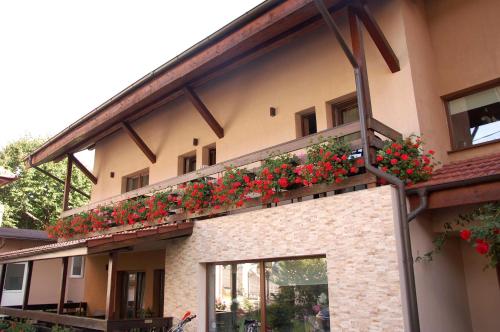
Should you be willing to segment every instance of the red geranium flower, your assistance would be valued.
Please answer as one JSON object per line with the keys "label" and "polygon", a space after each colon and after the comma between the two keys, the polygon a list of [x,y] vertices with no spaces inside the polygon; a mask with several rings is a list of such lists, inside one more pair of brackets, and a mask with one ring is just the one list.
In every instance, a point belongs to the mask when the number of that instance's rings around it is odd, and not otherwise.
{"label": "red geranium flower", "polygon": [[398,160],[396,159],[391,159],[390,162],[392,165],[396,165],[398,162]]}
{"label": "red geranium flower", "polygon": [[463,240],[467,241],[469,240],[471,235],[471,231],[467,229],[465,229],[460,232],[460,236]]}
{"label": "red geranium flower", "polygon": [[288,179],[286,178],[280,178],[278,181],[278,185],[279,183],[280,187],[285,188],[287,188],[289,183],[288,184]]}
{"label": "red geranium flower", "polygon": [[409,156],[406,154],[402,154],[401,157],[401,159],[405,161],[409,159]]}
{"label": "red geranium flower", "polygon": [[488,253],[489,249],[489,244],[483,240],[482,239],[478,239],[477,241],[476,239],[476,246],[475,248],[478,253],[482,255]]}

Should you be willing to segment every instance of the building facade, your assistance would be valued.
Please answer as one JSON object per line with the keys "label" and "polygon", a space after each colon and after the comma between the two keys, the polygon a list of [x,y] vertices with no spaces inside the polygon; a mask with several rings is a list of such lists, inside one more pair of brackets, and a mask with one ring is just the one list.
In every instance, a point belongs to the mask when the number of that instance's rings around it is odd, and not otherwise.
{"label": "building facade", "polygon": [[[59,291],[58,317],[35,313],[38,320],[97,329],[114,329],[105,322],[127,321],[135,328],[167,323],[153,318],[180,317],[187,309],[198,315],[193,323],[199,331],[237,331],[254,319],[269,331],[499,331],[500,285],[495,269],[482,270],[487,261],[456,236],[432,262],[409,262],[433,248],[433,239],[443,231],[443,225],[485,203],[499,201],[500,47],[500,30],[496,22],[500,4],[497,0],[471,0],[412,1],[408,0],[328,1],[267,1],[150,74],[43,145],[28,158],[31,166],[68,157],[69,175],[74,164],[95,181],[89,206],[67,208],[62,217],[69,219],[80,213],[137,199],[206,176],[216,179],[230,166],[257,169],[269,155],[290,152],[300,155],[321,136],[347,136],[355,149],[363,148],[362,158],[369,158],[367,149],[381,149],[381,140],[420,135],[446,171],[406,192],[410,211],[420,206],[417,194],[425,195],[426,205],[409,225],[410,244],[404,241],[405,224],[397,187],[380,185],[369,168],[339,184],[285,191],[279,203],[252,204],[204,214],[169,211],[164,224],[118,226],[26,252],[12,251],[0,257],[3,263],[39,260],[63,260],[63,270],[68,268],[68,257],[85,255],[84,301],[88,318],[71,319],[64,315],[69,291]],[[93,171],[85,170],[72,153],[88,148],[96,150]],[[4,314],[33,317],[30,313],[0,308]],[[352,51],[354,60],[340,46],[343,40]],[[322,3],[335,25],[321,15]],[[55,288],[61,281],[52,279]]]}

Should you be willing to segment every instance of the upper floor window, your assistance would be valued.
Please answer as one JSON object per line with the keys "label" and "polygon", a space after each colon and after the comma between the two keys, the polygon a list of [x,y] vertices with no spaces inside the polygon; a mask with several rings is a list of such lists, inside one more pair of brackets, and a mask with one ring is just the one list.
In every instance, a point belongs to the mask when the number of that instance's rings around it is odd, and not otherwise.
{"label": "upper floor window", "polygon": [[313,108],[300,112],[296,114],[297,136],[302,137],[317,133],[317,125],[315,109]]}
{"label": "upper floor window", "polygon": [[333,127],[354,122],[359,121],[359,113],[356,96],[355,94],[354,96],[342,101],[331,104],[332,120]]}
{"label": "upper floor window", "polygon": [[122,192],[128,192],[145,186],[149,185],[149,169],[146,169],[129,175],[124,177],[123,180],[123,188]]}
{"label": "upper floor window", "polygon": [[211,166],[216,164],[217,162],[217,158],[216,147],[215,143],[210,145],[203,147],[202,152],[202,165],[205,166]]}
{"label": "upper floor window", "polygon": [[460,149],[500,139],[500,83],[495,86],[484,89],[462,94],[446,100],[449,119],[449,124],[453,149]]}
{"label": "upper floor window", "polygon": [[84,269],[84,257],[82,256],[76,256],[71,258],[71,272],[70,277],[75,278],[81,278],[83,277]]}
{"label": "upper floor window", "polygon": [[196,170],[196,155],[191,155],[193,156],[187,156],[183,157],[183,174],[186,174],[192,172]]}

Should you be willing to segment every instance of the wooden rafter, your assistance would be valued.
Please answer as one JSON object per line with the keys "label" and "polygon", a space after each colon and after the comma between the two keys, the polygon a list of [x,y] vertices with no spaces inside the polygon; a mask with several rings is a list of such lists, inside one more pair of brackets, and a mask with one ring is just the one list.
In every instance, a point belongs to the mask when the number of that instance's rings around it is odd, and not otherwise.
{"label": "wooden rafter", "polygon": [[97,177],[80,162],[73,154],[69,154],[68,157],[72,159],[72,161],[76,167],[81,170],[83,174],[86,176],[95,184],[97,184]]}
{"label": "wooden rafter", "polygon": [[353,7],[355,10],[357,15],[360,19],[371,37],[388,66],[392,73],[400,71],[400,66],[399,61],[395,53],[374,17],[368,7],[364,0],[357,1],[357,3]]}
{"label": "wooden rafter", "polygon": [[152,151],[146,144],[142,139],[136,132],[128,123],[122,121],[121,126],[129,136],[136,144],[145,155],[152,163],[156,163],[156,156]]}
{"label": "wooden rafter", "polygon": [[185,94],[190,101],[214,132],[219,138],[224,138],[224,130],[211,113],[205,105],[191,87],[187,86],[183,88]]}
{"label": "wooden rafter", "polygon": [[[88,116],[81,120],[71,128],[52,140],[32,154],[32,164],[37,165],[51,160],[70,151],[75,151],[74,147],[90,140],[111,128],[113,132],[118,119],[123,121],[143,109],[180,90],[188,82],[195,82],[221,68],[222,64],[228,64],[235,60],[242,60],[241,56],[255,50],[264,53],[260,46],[269,44],[272,39],[276,41],[285,34],[306,21],[315,19],[318,15],[311,0],[290,0],[281,2],[258,16],[235,29],[226,32],[211,44],[203,49],[194,51],[183,61],[177,61],[169,64],[168,69],[156,72],[147,82],[116,98],[110,103],[94,111],[92,117]],[[328,7],[337,10],[347,2],[346,0],[325,0]]]}
{"label": "wooden rafter", "polygon": [[65,182],[64,186],[63,203],[63,211],[64,211],[68,210],[69,206],[69,198],[71,187],[72,168],[73,164],[73,160],[68,156],[67,161],[67,168]]}

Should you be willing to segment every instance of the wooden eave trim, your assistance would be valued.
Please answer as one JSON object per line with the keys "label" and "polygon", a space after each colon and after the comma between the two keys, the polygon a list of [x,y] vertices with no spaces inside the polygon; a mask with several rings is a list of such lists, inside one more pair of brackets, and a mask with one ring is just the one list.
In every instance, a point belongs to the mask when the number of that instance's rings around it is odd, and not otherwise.
{"label": "wooden eave trim", "polygon": [[486,203],[500,200],[500,181],[495,182],[485,183],[436,191],[432,192],[428,194],[428,209],[433,209],[453,207],[465,205]]}
{"label": "wooden eave trim", "polygon": [[0,264],[6,264],[11,263],[32,261],[52,259],[57,258],[77,256],[83,256],[88,254],[88,250],[84,243],[78,247],[74,248],[65,248],[61,249],[56,247],[49,250],[43,251],[39,253],[31,253],[21,254],[5,259],[0,257]]}
{"label": "wooden eave trim", "polygon": [[[51,160],[67,151],[72,151],[77,145],[82,144],[85,140],[113,127],[117,121],[122,121],[134,113],[157,103],[170,94],[180,89],[185,85],[202,77],[222,65],[280,34],[317,15],[317,12],[311,0],[290,0],[280,4],[216,42],[157,76],[153,76],[147,83],[138,87],[128,94],[118,99],[101,111],[94,113],[91,119],[85,119],[75,124],[38,150],[32,153],[31,160],[34,166]],[[327,6],[333,7],[345,4],[346,0],[327,0]]]}

